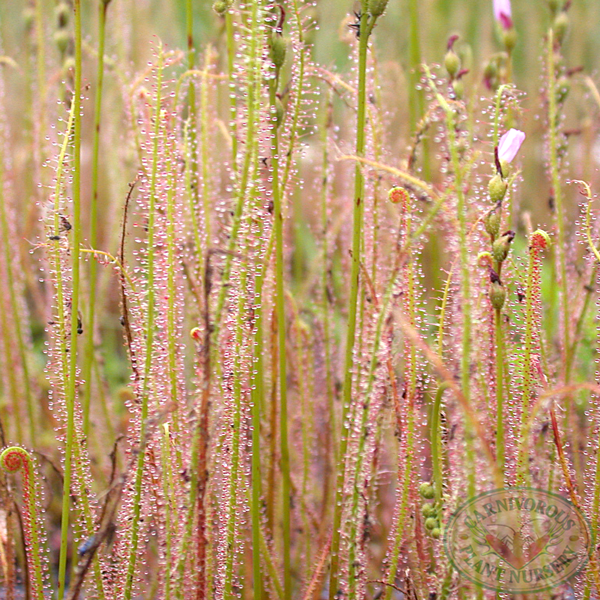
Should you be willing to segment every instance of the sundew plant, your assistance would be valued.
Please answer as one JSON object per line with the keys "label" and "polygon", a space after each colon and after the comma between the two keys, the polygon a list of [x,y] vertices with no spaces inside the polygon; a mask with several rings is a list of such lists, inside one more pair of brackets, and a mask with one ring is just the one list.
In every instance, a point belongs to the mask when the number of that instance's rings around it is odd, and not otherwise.
{"label": "sundew plant", "polygon": [[599,521],[600,517],[600,384],[598,380],[600,266],[600,3],[593,0],[251,0],[8,0],[0,4],[0,539],[0,597],[8,599],[442,600],[522,597],[484,588],[459,570],[444,546],[453,511],[485,491],[528,487],[559,495],[586,518],[591,535],[587,560],[578,573],[531,598],[600,599]]}

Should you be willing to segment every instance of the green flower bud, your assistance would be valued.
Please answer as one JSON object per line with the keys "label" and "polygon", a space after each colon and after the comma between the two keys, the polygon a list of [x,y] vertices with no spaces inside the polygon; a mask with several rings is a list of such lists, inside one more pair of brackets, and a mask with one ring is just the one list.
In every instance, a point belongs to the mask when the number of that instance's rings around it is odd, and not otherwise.
{"label": "green flower bud", "polygon": [[503,307],[506,297],[506,292],[504,287],[498,278],[497,280],[491,282],[489,296],[491,303],[494,309],[499,310]]}
{"label": "green flower bud", "polygon": [[55,31],[53,35],[53,40],[61,54],[65,53],[68,47],[70,36],[69,32],[65,29],[60,29]]}
{"label": "green flower bud", "polygon": [[556,41],[560,44],[564,41],[568,30],[570,21],[569,17],[566,12],[563,11],[558,14],[554,21],[554,36]]}
{"label": "green flower bud", "polygon": [[66,3],[62,2],[55,7],[55,15],[59,29],[61,28],[65,28],[69,22],[70,10],[69,6]]}
{"label": "green flower bud", "polygon": [[33,27],[35,20],[35,10],[29,6],[24,9],[22,14],[24,22],[25,28],[29,31]]}
{"label": "green flower bud", "polygon": [[426,518],[433,517],[435,517],[437,513],[436,509],[434,505],[430,503],[427,503],[422,506],[421,511],[422,515]]}
{"label": "green flower bud", "polygon": [[485,66],[483,71],[484,79],[487,81],[491,81],[496,79],[498,73],[498,69],[497,64],[495,60],[490,60]]}
{"label": "green flower bud", "polygon": [[486,232],[491,236],[492,240],[495,240],[498,235],[500,227],[501,221],[501,213],[500,206],[497,207],[485,215],[484,224]]}
{"label": "green flower bud", "polygon": [[502,263],[507,257],[510,249],[510,245],[513,240],[515,236],[515,232],[510,230],[505,232],[502,236],[495,240],[492,246],[492,254],[494,258],[498,263]]}
{"label": "green flower bud", "polygon": [[461,63],[460,59],[456,53],[451,48],[446,54],[444,60],[444,64],[447,72],[451,79],[454,79],[456,75],[460,69]]}
{"label": "green flower bud", "polygon": [[434,528],[430,533],[431,537],[435,539],[439,539],[441,536],[441,529],[439,528]]}
{"label": "green flower bud", "polygon": [[508,186],[507,182],[504,180],[500,174],[496,174],[490,181],[488,185],[488,192],[490,199],[492,203],[497,204],[501,203],[505,196]]}
{"label": "green flower bud", "polygon": [[517,36],[515,28],[511,26],[511,28],[503,31],[503,42],[504,46],[509,54],[510,54],[516,45],[517,40]]}
{"label": "green flower bud", "polygon": [[424,498],[429,499],[435,498],[434,497],[434,490],[433,486],[429,483],[423,483],[420,485],[419,490],[420,495]]}
{"label": "green flower bud", "polygon": [[549,7],[553,15],[555,15],[560,9],[561,11],[564,3],[563,0],[548,0]]}
{"label": "green flower bud", "polygon": [[63,64],[63,69],[66,74],[70,71],[74,71],[75,69],[75,58],[72,56],[68,56],[65,60]]}
{"label": "green flower bud", "polygon": [[369,0],[368,7],[368,12],[372,17],[377,18],[381,16],[384,12],[388,4],[388,0]]}
{"label": "green flower bud", "polygon": [[273,33],[269,38],[270,56],[273,63],[277,71],[279,71],[283,65],[285,61],[287,49],[287,39],[277,33]]}
{"label": "green flower bud", "polygon": [[464,84],[462,80],[463,79],[455,79],[452,83],[452,87],[455,95],[458,100],[462,99],[464,95]]}
{"label": "green flower bud", "polygon": [[439,523],[437,519],[438,518],[430,517],[426,519],[425,523],[425,527],[429,530],[433,530],[437,528],[439,528]]}
{"label": "green flower bud", "polygon": [[285,113],[285,110],[283,104],[279,98],[276,98],[275,102],[276,114],[276,126],[279,127],[283,121]]}
{"label": "green flower bud", "polygon": [[213,5],[212,7],[213,9],[218,15],[223,16],[227,11],[231,4],[231,2],[227,0],[216,0]]}

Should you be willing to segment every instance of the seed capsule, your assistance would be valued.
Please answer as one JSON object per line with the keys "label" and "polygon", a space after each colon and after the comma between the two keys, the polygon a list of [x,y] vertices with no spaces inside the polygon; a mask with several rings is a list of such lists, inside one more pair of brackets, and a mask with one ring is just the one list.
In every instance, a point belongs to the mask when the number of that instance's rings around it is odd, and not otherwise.
{"label": "seed capsule", "polygon": [[497,262],[502,263],[507,257],[510,249],[510,245],[513,240],[516,232],[509,230],[496,240],[494,242],[492,246],[492,254],[494,258]]}
{"label": "seed capsule", "polygon": [[446,54],[444,60],[444,65],[451,79],[454,79],[456,75],[460,69],[461,63],[460,59],[454,50],[450,49]]}
{"label": "seed capsule", "polygon": [[500,207],[498,206],[488,213],[486,215],[484,219],[484,224],[486,232],[491,236],[492,240],[495,240],[498,235],[500,229],[501,219],[501,214]]}
{"label": "seed capsule", "polygon": [[501,202],[505,197],[508,186],[507,182],[503,179],[501,175],[497,173],[490,181],[488,185],[488,192],[490,199],[492,203],[497,204]]}
{"label": "seed capsule", "polygon": [[217,0],[213,5],[213,9],[218,15],[222,16],[225,14],[229,7],[229,3],[225,0]]}
{"label": "seed capsule", "polygon": [[279,71],[285,62],[287,50],[287,39],[277,33],[275,33],[269,37],[270,56],[275,68]]}
{"label": "seed capsule", "polygon": [[491,283],[490,288],[489,297],[492,305],[494,309],[499,310],[503,307],[505,302],[506,296],[506,292],[504,287],[499,280]]}

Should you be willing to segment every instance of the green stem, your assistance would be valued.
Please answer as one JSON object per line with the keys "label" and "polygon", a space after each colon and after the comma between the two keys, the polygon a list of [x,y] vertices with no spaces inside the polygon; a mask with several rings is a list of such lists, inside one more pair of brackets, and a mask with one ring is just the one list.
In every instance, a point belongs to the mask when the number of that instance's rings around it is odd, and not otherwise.
{"label": "green stem", "polygon": [[71,253],[72,259],[72,287],[71,302],[69,364],[66,397],[67,424],[65,449],[60,551],[59,562],[59,597],[64,596],[65,588],[67,556],[72,470],[73,446],[76,438],[75,423],[75,404],[77,388],[77,368],[78,320],[80,281],[81,200],[81,102],[82,66],[81,0],[74,0],[75,30],[75,67],[74,90],[72,101],[73,105],[73,186],[72,190],[73,202],[72,230],[73,234]]}
{"label": "green stem", "polygon": [[419,21],[419,4],[418,0],[409,0],[408,6],[410,27],[409,32],[409,117],[411,128],[411,133],[415,132],[419,121],[423,113],[423,99],[422,92],[418,89],[421,75],[420,68],[422,60],[421,58],[420,35],[422,30]]}
{"label": "green stem", "polygon": [[161,122],[162,83],[164,60],[164,54],[161,46],[159,53],[157,70],[156,97],[154,116],[152,163],[149,198],[147,234],[147,318],[145,331],[146,337],[145,358],[141,404],[139,453],[137,459],[134,487],[133,512],[133,518],[131,526],[128,563],[124,592],[124,599],[131,600],[137,562],[141,506],[142,483],[145,459],[144,441],[146,436],[147,422],[149,410],[149,397],[153,359],[153,352],[155,328],[154,249],[154,224],[156,212],[159,150],[158,146],[161,132]]}
{"label": "green stem", "polygon": [[539,329],[538,314],[541,291],[540,286],[540,249],[547,246],[549,238],[546,234],[538,230],[530,236],[529,259],[526,295],[525,322],[525,334],[522,365],[522,378],[521,415],[520,432],[517,463],[517,485],[527,485],[529,480],[528,421],[531,400],[534,389],[533,368],[533,354],[539,338]]}
{"label": "green stem", "polygon": [[[224,595],[225,600],[232,600],[238,596],[233,593],[235,539],[237,517],[236,506],[238,502],[238,485],[240,454],[240,441],[242,420],[241,416],[242,410],[242,380],[241,369],[242,365],[241,356],[245,326],[243,304],[243,295],[240,294],[236,326],[236,333],[234,350],[235,354],[233,373],[234,382],[233,386],[235,406],[232,425],[231,460],[231,465],[228,501],[228,519],[226,535],[226,549]],[[246,288],[247,274],[247,268],[243,266],[238,289],[242,290]]]}
{"label": "green stem", "polygon": [[283,234],[283,219],[282,200],[280,192],[279,153],[279,147],[278,124],[276,118],[276,95],[278,76],[270,83],[271,136],[272,192],[275,246],[275,265],[276,307],[278,342],[278,385],[280,394],[280,450],[283,504],[282,509],[284,588],[284,598],[291,599],[291,528],[290,520],[291,486],[288,439],[287,369],[286,352],[286,329],[284,277]]}
{"label": "green stem", "polygon": [[[401,488],[395,530],[394,540],[390,555],[389,569],[386,579],[387,583],[384,600],[390,600],[397,573],[399,554],[407,524],[407,519],[409,508],[410,490],[414,465],[415,427],[415,399],[417,388],[417,363],[416,346],[410,340],[406,340],[404,349],[406,362],[405,367],[406,423],[406,442],[403,466],[398,459],[398,475],[401,471]],[[414,327],[417,319],[416,298],[416,278],[413,255],[408,254],[407,264],[404,268],[406,280],[406,287],[404,295],[404,311],[410,325]],[[411,232],[411,209],[407,201],[405,230],[408,240]]]}
{"label": "green stem", "polygon": [[554,42],[553,31],[549,30],[548,35],[547,60],[548,80],[547,87],[548,101],[550,172],[556,212],[557,240],[555,247],[558,256],[560,280],[560,289],[562,298],[563,346],[564,357],[563,368],[564,383],[568,385],[570,378],[570,325],[569,302],[566,261],[565,230],[565,215],[560,177],[560,168],[558,156],[558,141],[557,137],[558,121],[558,106],[556,94],[556,75],[554,55]]}
{"label": "green stem", "polygon": [[321,140],[323,151],[322,165],[321,200],[322,253],[321,301],[322,316],[323,324],[326,389],[329,411],[328,433],[330,454],[335,464],[338,462],[336,436],[337,432],[335,408],[335,399],[332,372],[331,349],[331,328],[329,312],[329,294],[328,290],[329,282],[329,250],[328,239],[329,219],[327,202],[328,198],[329,162],[328,131],[331,121],[332,105],[331,92],[329,92],[325,111],[325,120],[321,132]]}
{"label": "green stem", "polygon": [[503,386],[504,380],[504,346],[502,326],[502,313],[501,309],[496,309],[494,313],[495,339],[496,385],[496,454],[498,469],[504,474],[505,462],[504,400]]}
{"label": "green stem", "polygon": [[225,15],[227,47],[227,59],[229,82],[230,104],[230,120],[232,147],[232,165],[234,169],[237,159],[238,150],[237,129],[237,106],[235,98],[236,94],[236,85],[234,77],[234,66],[236,46],[235,41],[232,12],[228,9]]}
{"label": "green stem", "polygon": [[449,386],[448,382],[442,382],[438,387],[432,408],[430,437],[431,443],[432,472],[436,506],[439,507],[442,501],[443,487],[442,450],[442,434],[440,425],[441,413],[441,406],[443,395],[446,390]]}
{"label": "green stem", "polygon": [[265,264],[261,262],[255,281],[255,296],[254,311],[255,317],[253,325],[254,329],[254,368],[252,372],[252,475],[251,515],[252,527],[253,580],[254,600],[262,600],[263,586],[261,566],[261,547],[260,542],[261,512],[262,508],[261,503],[262,492],[261,477],[260,437],[261,433],[261,407],[264,395],[263,350],[263,323],[262,294],[264,279],[266,272]]}
{"label": "green stem", "polygon": [[[93,249],[97,249],[98,235],[98,226],[99,164],[101,114],[104,72],[104,60],[106,17],[109,2],[101,1],[99,9],[99,28],[97,80],[94,115],[94,125],[92,163],[92,192],[90,206],[90,245]],[[97,261],[93,257],[89,263],[89,287],[86,343],[84,353],[83,378],[85,385],[82,405],[83,415],[83,436],[87,439],[89,432],[91,395],[92,391],[92,369],[94,358],[94,329],[96,308],[97,268]]]}
{"label": "green stem", "polygon": [[[459,247],[461,271],[462,323],[461,387],[462,392],[466,400],[470,402],[470,395],[471,334],[472,326],[470,286],[470,273],[469,254],[467,242],[467,209],[466,200],[463,188],[463,176],[456,136],[456,111],[437,90],[429,69],[425,67],[427,77],[439,103],[446,115],[446,125],[448,140],[448,149],[454,174],[454,186],[457,199],[457,212],[459,227]],[[472,429],[467,419],[465,426],[465,441],[466,463],[469,467],[468,478],[468,492],[470,498],[475,494],[475,460]]]}
{"label": "green stem", "polygon": [[[253,33],[250,38],[247,73],[247,126],[244,157],[237,189],[237,200],[234,212],[227,255],[226,254],[222,277],[222,281],[216,305],[213,335],[213,340],[218,341],[222,316],[228,289],[232,260],[238,240],[250,176],[256,149],[257,116],[260,112],[259,108],[261,77],[260,73],[261,63],[260,55],[261,45],[259,41],[261,36],[258,28],[259,18],[259,2],[252,2],[252,6],[248,26]],[[218,343],[212,344],[215,352],[218,348]],[[231,112],[237,114],[237,106]],[[232,81],[233,69],[229,74]],[[227,12],[226,18],[231,17]]]}
{"label": "green stem", "polygon": [[[341,532],[341,523],[345,473],[345,464],[349,433],[347,418],[352,399],[352,392],[355,336],[356,332],[358,293],[359,289],[360,257],[362,238],[362,231],[364,204],[364,180],[361,165],[357,163],[355,167],[355,183],[353,213],[353,227],[351,285],[348,306],[347,339],[345,352],[341,433],[335,496],[331,553],[331,567],[329,585],[329,600],[335,600],[339,585],[339,552]],[[360,24],[358,77],[358,86],[356,154],[359,158],[363,156],[365,144],[366,108],[366,74],[368,42],[375,21],[369,20],[367,0],[362,0],[362,10]]]}

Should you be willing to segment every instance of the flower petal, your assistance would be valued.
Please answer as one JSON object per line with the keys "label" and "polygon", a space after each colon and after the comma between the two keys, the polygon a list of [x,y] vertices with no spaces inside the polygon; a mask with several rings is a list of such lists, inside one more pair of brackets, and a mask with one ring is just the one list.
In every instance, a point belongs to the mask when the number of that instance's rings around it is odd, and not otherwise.
{"label": "flower petal", "polygon": [[500,24],[504,29],[510,29],[512,26],[512,19],[511,0],[493,0],[494,17]]}
{"label": "flower petal", "polygon": [[498,147],[498,157],[499,161],[503,162],[511,163],[518,152],[526,136],[524,132],[513,128],[506,132],[500,139]]}

